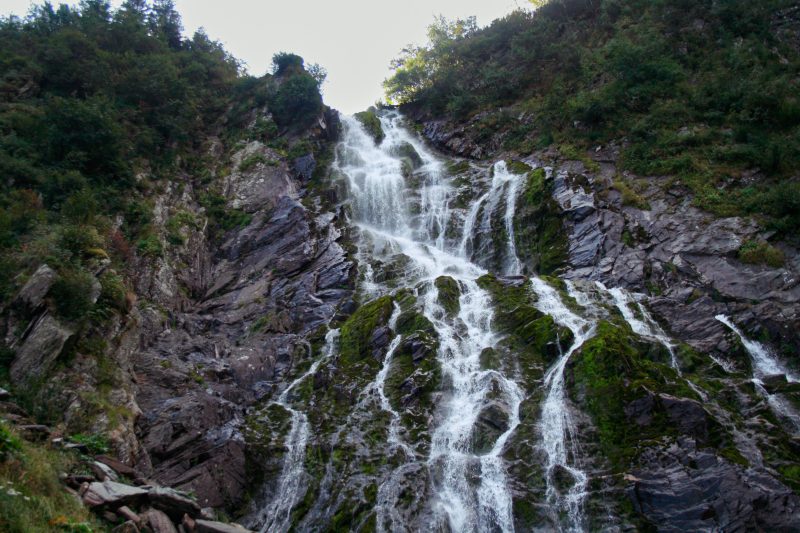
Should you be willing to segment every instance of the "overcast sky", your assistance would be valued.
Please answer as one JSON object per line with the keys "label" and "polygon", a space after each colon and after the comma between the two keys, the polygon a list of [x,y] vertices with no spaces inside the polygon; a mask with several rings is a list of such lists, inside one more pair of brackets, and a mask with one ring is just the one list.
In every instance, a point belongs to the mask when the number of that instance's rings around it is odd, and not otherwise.
{"label": "overcast sky", "polygon": [[[189,37],[198,27],[204,27],[209,36],[224,43],[227,50],[246,64],[251,74],[260,75],[268,70],[274,52],[289,51],[303,56],[307,62],[317,62],[328,70],[328,78],[323,90],[326,103],[346,113],[362,110],[382,97],[381,81],[389,74],[388,63],[408,43],[424,44],[426,28],[439,13],[450,19],[475,15],[481,27],[519,7],[528,7],[527,0],[341,0],[337,1],[311,0],[176,0],[176,6],[182,16],[185,32]],[[0,12],[4,15],[12,14],[25,15],[32,2],[28,0],[0,0]],[[122,0],[113,0],[113,5],[119,5]]]}

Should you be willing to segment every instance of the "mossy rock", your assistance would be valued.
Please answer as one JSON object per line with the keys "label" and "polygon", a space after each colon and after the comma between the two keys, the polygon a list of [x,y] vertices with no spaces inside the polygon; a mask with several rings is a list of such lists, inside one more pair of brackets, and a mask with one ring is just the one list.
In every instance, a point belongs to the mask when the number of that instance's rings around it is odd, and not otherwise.
{"label": "mossy rock", "polygon": [[414,147],[409,142],[402,142],[392,150],[394,154],[402,159],[405,164],[406,162],[412,171],[421,167],[424,163],[421,157]]}
{"label": "mossy rock", "polygon": [[385,137],[385,134],[382,128],[380,120],[378,117],[373,107],[369,109],[355,114],[354,117],[360,122],[367,132],[374,140],[377,146],[381,143]]}
{"label": "mossy rock", "polygon": [[528,172],[525,189],[521,195],[515,224],[517,247],[523,259],[532,264],[534,270],[541,274],[553,273],[565,265],[568,259],[568,237],[563,227],[563,221],[559,207],[552,197],[552,181],[547,181],[545,172],[541,167]]}
{"label": "mossy rock", "polygon": [[453,176],[461,174],[468,171],[470,168],[470,164],[466,159],[461,161],[453,162],[447,168],[448,173]]}
{"label": "mossy rock", "polygon": [[517,160],[509,160],[505,160],[508,171],[514,174],[527,174],[533,170],[531,166],[521,161]]}
{"label": "mossy rock", "polygon": [[386,325],[393,309],[392,298],[388,296],[384,296],[363,305],[354,312],[340,328],[340,360],[345,367],[366,359],[371,353],[371,339],[374,331],[379,327]]}
{"label": "mossy rock", "polygon": [[459,299],[461,294],[458,282],[453,278],[449,276],[441,276],[435,279],[434,284],[438,292],[438,301],[449,317],[453,317],[457,315],[460,310],[460,303]]}
{"label": "mossy rock", "polygon": [[426,333],[433,334],[435,333],[435,328],[428,318],[418,311],[414,309],[410,309],[401,313],[397,320],[396,328],[397,334],[407,335],[419,331]]}
{"label": "mossy rock", "polygon": [[[588,340],[570,361],[568,369],[573,379],[572,397],[592,418],[596,427],[601,451],[616,471],[624,471],[649,442],[661,442],[665,438],[675,438],[682,434],[675,422],[657,405],[651,408],[647,422],[633,424],[629,410],[638,402],[646,402],[665,394],[690,402],[696,395],[668,364],[655,363],[648,358],[649,343],[641,342],[626,324],[616,324],[601,320],[596,327],[595,336]],[[730,442],[730,437],[709,415],[707,436],[701,438],[706,445],[722,448]]]}

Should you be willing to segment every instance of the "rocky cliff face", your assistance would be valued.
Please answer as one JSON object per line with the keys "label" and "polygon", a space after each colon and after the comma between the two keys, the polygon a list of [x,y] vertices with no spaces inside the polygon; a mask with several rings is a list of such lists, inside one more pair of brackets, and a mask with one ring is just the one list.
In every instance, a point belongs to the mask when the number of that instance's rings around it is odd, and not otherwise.
{"label": "rocky cliff face", "polygon": [[[291,372],[312,356],[310,340],[350,298],[353,286],[353,264],[347,254],[341,213],[319,190],[309,191],[317,161],[311,152],[292,159],[258,141],[243,142],[230,149],[217,139],[208,139],[209,154],[216,163],[207,172],[221,176],[210,184],[190,175],[169,183],[153,196],[153,216],[162,244],[172,239],[161,256],[132,255],[128,271],[134,281],[129,310],[95,331],[81,331],[51,314],[44,300],[56,275],[44,264],[20,291],[6,331],[16,349],[11,374],[18,385],[38,378],[45,383],[37,402],[51,395],[51,405],[64,409],[64,431],[108,434],[119,459],[134,467],[139,477],[194,493],[201,506],[237,511],[257,487],[259,465],[251,464],[245,441],[245,424],[251,409]],[[208,187],[220,185],[226,207],[241,213],[241,223],[231,230],[212,234],[213,216],[200,202]],[[339,129],[336,112],[327,112],[302,139],[318,154],[329,154]],[[79,342],[95,332],[107,339],[97,351],[89,354]],[[77,342],[68,365],[60,364],[64,352]],[[98,266],[98,279],[107,266]]]}

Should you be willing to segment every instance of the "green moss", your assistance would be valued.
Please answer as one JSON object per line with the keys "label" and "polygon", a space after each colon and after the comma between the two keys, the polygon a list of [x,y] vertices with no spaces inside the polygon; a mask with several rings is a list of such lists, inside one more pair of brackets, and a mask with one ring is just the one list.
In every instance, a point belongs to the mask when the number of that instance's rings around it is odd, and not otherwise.
{"label": "green moss", "polygon": [[560,268],[566,263],[568,256],[568,238],[563,226],[560,210],[552,195],[552,181],[547,181],[544,169],[538,168],[528,173],[526,186],[518,207],[516,225],[517,247],[521,256],[533,265],[535,271],[544,274],[552,273]]}
{"label": "green moss", "polygon": [[382,128],[380,120],[378,117],[373,107],[369,109],[355,114],[354,116],[363,126],[367,132],[374,140],[376,144],[380,144],[385,137],[385,134]]}
{"label": "green moss", "polygon": [[340,359],[344,365],[353,364],[369,357],[371,337],[375,329],[386,324],[392,311],[392,297],[384,296],[359,307],[340,328]]}
{"label": "green moss", "polygon": [[512,160],[510,159],[505,161],[508,171],[514,174],[527,174],[532,171],[532,167],[524,162],[517,160]]}
{"label": "green moss", "polygon": [[[677,429],[664,412],[657,408],[653,410],[651,423],[643,426],[632,424],[625,414],[625,407],[635,400],[652,393],[664,392],[679,397],[695,398],[694,394],[667,363],[656,363],[649,359],[650,346],[639,341],[626,324],[617,325],[602,320],[597,326],[595,336],[587,341],[571,362],[574,378],[573,397],[580,400],[583,408],[591,415],[598,432],[598,441],[603,454],[615,469],[624,471],[647,443],[677,436]],[[732,446],[728,434],[710,418],[708,443],[720,448]]]}
{"label": "green moss", "polygon": [[449,174],[455,176],[463,173],[469,171],[470,167],[469,161],[465,160],[454,162],[448,165],[447,169]]}
{"label": "green moss", "polygon": [[776,268],[783,267],[785,260],[783,252],[779,249],[762,240],[751,240],[744,243],[738,251],[738,256],[739,260],[745,263],[767,265]]}
{"label": "green moss", "polygon": [[452,317],[457,315],[460,309],[460,289],[458,283],[454,278],[447,276],[441,276],[436,279],[434,283],[438,293],[438,301],[448,315]]}

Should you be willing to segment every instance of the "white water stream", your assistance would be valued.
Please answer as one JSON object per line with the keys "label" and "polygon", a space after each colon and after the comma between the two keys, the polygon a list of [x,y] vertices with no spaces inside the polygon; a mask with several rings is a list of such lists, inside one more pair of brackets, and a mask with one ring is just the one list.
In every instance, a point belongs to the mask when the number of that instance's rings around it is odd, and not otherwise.
{"label": "white water stream", "polygon": [[[542,437],[542,446],[547,456],[545,475],[547,486],[546,497],[551,506],[554,523],[561,523],[559,515],[565,515],[563,529],[567,531],[581,531],[585,528],[582,509],[589,477],[579,467],[576,460],[577,443],[575,427],[566,401],[564,377],[564,370],[571,355],[582,346],[584,342],[593,335],[595,324],[579,316],[566,307],[555,289],[539,278],[533,277],[530,282],[538,298],[536,306],[541,311],[552,316],[556,323],[571,330],[574,337],[572,344],[547,371],[544,377],[545,396],[540,424]],[[556,489],[556,478],[561,470],[567,472],[571,479],[565,494]]]}
{"label": "white water stream", "polygon": [[772,394],[765,388],[763,379],[771,375],[785,375],[788,382],[795,383],[800,380],[794,373],[789,370],[762,344],[747,337],[726,315],[721,314],[714,317],[734,332],[740,339],[743,345],[750,356],[752,363],[753,376],[752,380],[758,391],[766,400],[776,415],[789,421],[794,427],[795,432],[800,431],[800,413],[785,399],[776,394]]}
{"label": "white water stream", "polygon": [[292,390],[310,376],[314,375],[321,364],[335,353],[339,334],[339,329],[331,329],[326,335],[322,354],[307,371],[293,381],[280,395],[275,403],[287,410],[291,416],[291,425],[284,444],[287,450],[274,499],[262,512],[263,525],[260,532],[283,533],[291,528],[291,511],[304,495],[305,481],[304,459],[309,436],[309,424],[307,415],[302,411],[292,408],[290,394]]}

